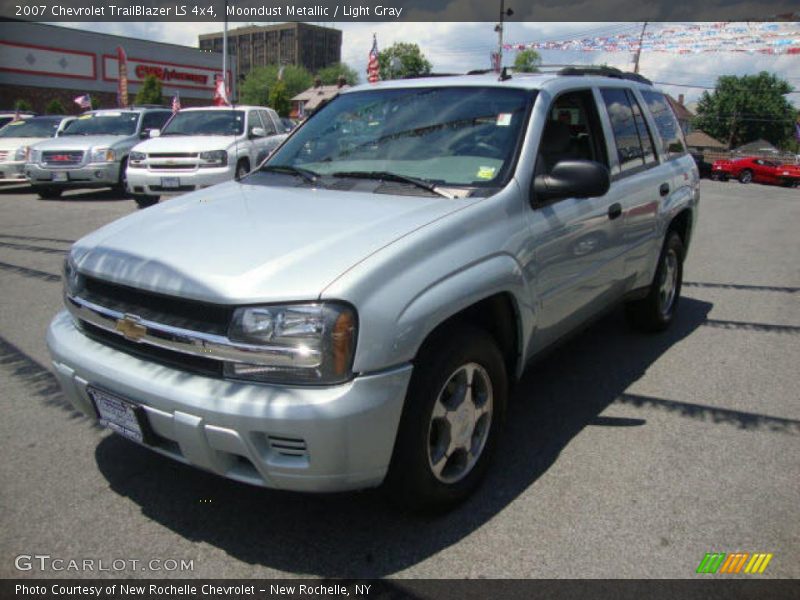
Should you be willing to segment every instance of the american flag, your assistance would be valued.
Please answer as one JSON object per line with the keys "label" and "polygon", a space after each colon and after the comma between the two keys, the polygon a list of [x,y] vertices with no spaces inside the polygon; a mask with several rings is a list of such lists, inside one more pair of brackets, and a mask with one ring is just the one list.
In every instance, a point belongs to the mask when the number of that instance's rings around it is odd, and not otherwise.
{"label": "american flag", "polygon": [[217,74],[216,77],[215,88],[213,102],[214,106],[229,106],[230,104],[227,94],[227,87],[222,75]]}
{"label": "american flag", "polygon": [[379,81],[380,77],[380,67],[378,57],[378,49],[376,36],[374,33],[373,38],[373,44],[369,54],[368,67],[367,66],[368,81],[371,83],[375,83]]}
{"label": "american flag", "polygon": [[181,108],[180,100],[179,96],[179,92],[176,92],[172,99],[171,107],[173,114],[178,112]]}
{"label": "american flag", "polygon": [[91,109],[91,99],[89,94],[85,94],[74,98],[74,102],[81,108],[86,109]]}

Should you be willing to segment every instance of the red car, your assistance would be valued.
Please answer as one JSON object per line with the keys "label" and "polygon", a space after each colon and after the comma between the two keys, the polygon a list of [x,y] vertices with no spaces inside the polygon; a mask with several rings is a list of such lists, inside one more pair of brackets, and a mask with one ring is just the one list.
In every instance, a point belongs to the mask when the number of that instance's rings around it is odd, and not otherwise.
{"label": "red car", "polygon": [[781,163],[777,161],[766,159],[749,157],[731,160],[718,160],[713,163],[711,175],[712,179],[725,181],[730,178],[736,178],[742,183],[754,182],[787,186],[787,187],[800,185],[800,166]]}

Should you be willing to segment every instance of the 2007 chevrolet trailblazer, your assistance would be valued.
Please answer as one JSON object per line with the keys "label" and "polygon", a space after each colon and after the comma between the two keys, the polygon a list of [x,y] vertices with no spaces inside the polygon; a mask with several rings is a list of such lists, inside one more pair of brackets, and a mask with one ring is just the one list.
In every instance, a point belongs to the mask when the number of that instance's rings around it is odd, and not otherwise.
{"label": "2007 chevrolet trailblazer", "polygon": [[385,83],[346,90],[294,132],[260,169],[240,181],[221,184],[123,218],[76,242],[65,266],[65,306],[49,327],[48,342],[59,381],[75,406],[124,435],[166,455],[235,480],[281,489],[327,491],[385,485],[412,504],[446,505],[467,496],[485,472],[500,431],[510,385],[538,353],[615,303],[625,301],[633,323],[647,330],[665,329],[674,318],[681,287],[682,265],[697,213],[699,176],[666,98],[644,79],[609,69],[575,69],[527,76],[483,74]]}

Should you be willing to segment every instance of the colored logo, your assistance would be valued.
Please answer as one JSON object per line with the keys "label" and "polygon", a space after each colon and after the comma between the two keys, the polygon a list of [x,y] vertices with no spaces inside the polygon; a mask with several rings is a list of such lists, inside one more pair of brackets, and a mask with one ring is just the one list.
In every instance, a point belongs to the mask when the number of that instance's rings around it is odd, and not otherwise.
{"label": "colored logo", "polygon": [[763,574],[769,563],[773,557],[773,553],[755,553],[739,552],[737,553],[707,553],[699,565],[696,571],[697,573],[710,574],[722,573],[735,574],[743,573],[748,574]]}
{"label": "colored logo", "polygon": [[132,315],[126,315],[117,321],[115,329],[123,335],[127,339],[134,341],[138,341],[146,335],[147,328],[139,323],[139,317]]}

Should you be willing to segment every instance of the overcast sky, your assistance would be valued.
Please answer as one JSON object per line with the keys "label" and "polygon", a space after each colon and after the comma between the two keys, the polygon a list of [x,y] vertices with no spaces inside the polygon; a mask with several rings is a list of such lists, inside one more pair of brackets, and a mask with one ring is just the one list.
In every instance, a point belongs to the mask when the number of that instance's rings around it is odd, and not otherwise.
{"label": "overcast sky", "polygon": [[[342,60],[360,72],[363,81],[373,33],[377,35],[379,50],[400,41],[417,43],[438,72],[460,72],[489,67],[489,55],[497,46],[497,37],[493,23],[435,23],[403,22],[379,23],[315,23],[343,30]],[[653,81],[688,86],[713,86],[717,76],[728,74],[742,75],[767,70],[787,79],[795,89],[800,89],[800,55],[771,55],[731,53],[714,53],[683,55],[644,52],[640,60],[640,72]],[[96,22],[92,23],[57,23],[76,28],[197,47],[199,34],[222,30],[222,23],[167,23],[163,22],[111,23]],[[567,39],[641,31],[641,23],[506,23],[505,41],[509,43]],[[632,71],[632,54],[625,53],[542,51],[544,62],[550,64],[607,64]],[[698,88],[660,85],[673,96],[684,93],[687,103],[697,99],[703,90]],[[787,95],[795,106],[800,106],[800,93]],[[512,64],[514,52],[507,52],[503,63]],[[649,25],[652,31],[666,24]],[[247,24],[235,22],[234,27]]]}

